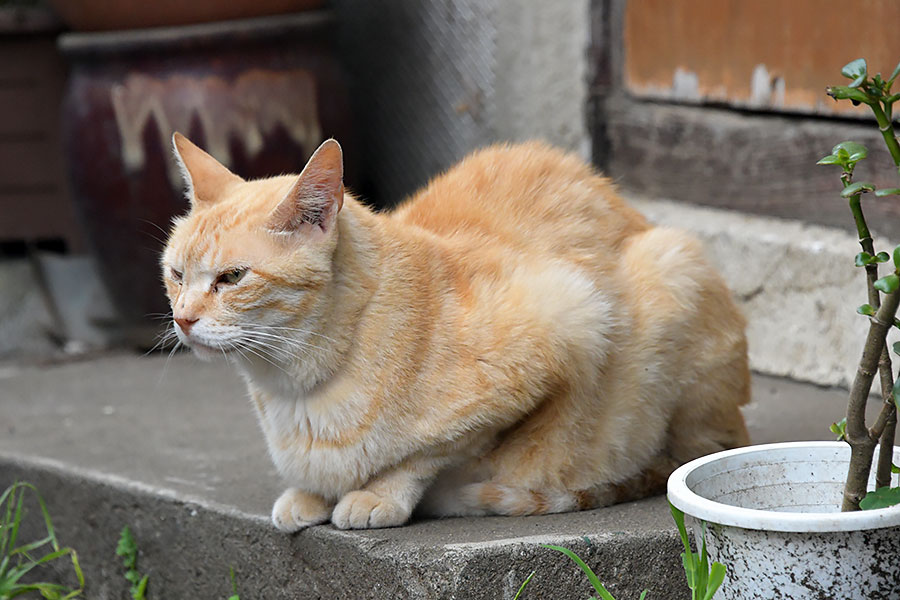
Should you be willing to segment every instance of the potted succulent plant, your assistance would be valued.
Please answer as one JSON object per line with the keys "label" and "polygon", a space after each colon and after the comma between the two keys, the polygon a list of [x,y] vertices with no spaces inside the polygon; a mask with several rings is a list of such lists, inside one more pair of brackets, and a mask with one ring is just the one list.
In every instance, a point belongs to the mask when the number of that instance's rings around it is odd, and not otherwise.
{"label": "potted succulent plant", "polygon": [[[889,329],[900,324],[896,317],[900,296],[900,245],[891,252],[876,252],[862,209],[862,194],[880,196],[900,195],[900,189],[876,189],[872,183],[853,181],[855,166],[869,154],[863,144],[843,141],[817,164],[840,166],[841,196],[848,201],[863,250],[854,258],[856,266],[865,269],[868,301],[856,310],[869,319],[869,329],[859,366],[850,391],[846,418],[831,427],[838,436],[837,442],[800,442],[755,446],[722,452],[692,461],[675,471],[669,481],[668,493],[671,503],[692,517],[696,527],[705,527],[710,559],[724,563],[729,570],[718,597],[731,599],[758,598],[900,598],[900,488],[897,477],[900,450],[894,447],[897,407],[900,402],[900,381],[895,385],[886,340]],[[890,89],[900,74],[900,64],[886,80],[879,73],[870,78],[864,58],[847,63],[841,73],[853,81],[848,85],[828,87],[830,97],[870,106],[894,164],[900,168],[900,149],[893,125],[892,106],[900,97]],[[864,414],[874,376],[879,375],[882,407],[873,425],[867,425]],[[889,272],[880,278],[879,266],[884,264]],[[900,344],[893,344],[894,352],[900,354]]]}

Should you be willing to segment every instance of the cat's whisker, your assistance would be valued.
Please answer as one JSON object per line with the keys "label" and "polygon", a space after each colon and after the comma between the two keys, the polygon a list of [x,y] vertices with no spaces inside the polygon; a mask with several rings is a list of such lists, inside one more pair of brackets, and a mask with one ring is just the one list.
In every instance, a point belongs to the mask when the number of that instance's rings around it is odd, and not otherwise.
{"label": "cat's whisker", "polygon": [[283,340],[276,338],[276,340],[284,343],[289,348],[284,348],[277,346],[268,340],[263,338],[257,337],[257,333],[250,332],[245,336],[245,340],[255,346],[262,351],[267,349],[273,358],[279,358],[271,353],[276,352],[285,360],[294,361],[298,357],[290,350],[295,350],[305,357],[308,358],[312,357],[312,353],[306,348],[302,346],[294,344],[293,348],[289,347],[294,343],[292,340]]}
{"label": "cat's whisker", "polygon": [[139,218],[138,220],[151,225],[161,232],[163,234],[163,238],[160,238],[153,232],[142,230],[141,233],[153,239],[158,242],[164,247],[166,246],[166,240],[169,236],[169,232],[166,231],[161,227],[157,224],[147,219]]}
{"label": "cat's whisker", "polygon": [[167,357],[161,374],[158,383],[161,384],[164,379],[168,369],[170,361],[172,357],[182,344],[180,338],[173,347],[169,353]]}
{"label": "cat's whisker", "polygon": [[259,336],[283,342],[287,344],[295,345],[322,351],[327,349],[304,340],[300,340],[282,335],[265,331],[249,329],[245,328],[247,336]]}
{"label": "cat's whisker", "polygon": [[244,328],[246,334],[294,345],[320,350],[326,349],[310,341],[299,339],[290,335],[287,335],[281,332],[277,332],[255,329],[250,329]]}
{"label": "cat's whisker", "polygon": [[164,320],[173,318],[173,314],[171,311],[167,313],[150,313],[145,315],[145,319],[146,318],[154,320]]}
{"label": "cat's whisker", "polygon": [[261,342],[264,341],[268,343],[281,343],[286,346],[290,346],[296,349],[313,350],[323,351],[324,348],[298,340],[294,340],[277,336],[269,335],[258,332],[247,332],[246,337],[254,339]]}
{"label": "cat's whisker", "polygon": [[322,338],[333,343],[337,343],[337,340],[326,335],[302,328],[298,328],[282,326],[256,325],[246,325],[243,327],[257,328],[263,330],[273,330],[297,332]]}
{"label": "cat's whisker", "polygon": [[147,356],[154,352],[158,349],[163,350],[168,343],[177,338],[177,334],[174,330],[174,326],[171,326],[164,331],[158,334],[156,343],[142,355]]}
{"label": "cat's whisker", "polygon": [[291,374],[281,366],[263,354],[257,351],[251,346],[243,342],[239,342],[233,347],[238,348],[242,348],[264,361],[277,368],[287,375]]}

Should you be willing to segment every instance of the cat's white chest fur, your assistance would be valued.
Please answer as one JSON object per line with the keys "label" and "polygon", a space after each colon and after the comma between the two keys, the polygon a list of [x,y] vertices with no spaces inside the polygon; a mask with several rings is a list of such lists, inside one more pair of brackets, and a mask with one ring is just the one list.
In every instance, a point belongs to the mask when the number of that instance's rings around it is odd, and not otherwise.
{"label": "cat's white chest fur", "polygon": [[269,451],[275,465],[288,484],[327,498],[336,499],[361,486],[384,466],[384,461],[396,451],[394,441],[382,431],[383,426],[372,409],[370,400],[349,382],[339,382],[303,395],[294,387],[285,387],[285,380],[248,375],[247,380],[256,405],[257,415],[266,438]]}

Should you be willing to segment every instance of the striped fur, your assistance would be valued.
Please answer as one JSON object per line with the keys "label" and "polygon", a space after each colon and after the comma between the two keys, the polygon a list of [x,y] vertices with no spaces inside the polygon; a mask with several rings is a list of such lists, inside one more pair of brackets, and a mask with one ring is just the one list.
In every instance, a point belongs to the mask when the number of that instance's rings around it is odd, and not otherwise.
{"label": "striped fur", "polygon": [[674,466],[704,453],[748,443],[740,408],[750,395],[744,323],[721,279],[707,263],[697,242],[679,231],[652,227],[616,195],[610,184],[575,157],[537,143],[492,147],[471,155],[390,214],[375,214],[343,190],[340,146],[330,139],[315,153],[301,175],[244,182],[177,134],[174,142],[187,177],[192,211],[175,223],[161,264],[180,340],[202,357],[227,356],[245,380],[273,461],[290,487],[273,506],[273,523],[287,532],[329,520],[342,529],[405,524],[415,509],[429,515],[534,514],[585,509],[658,493]]}

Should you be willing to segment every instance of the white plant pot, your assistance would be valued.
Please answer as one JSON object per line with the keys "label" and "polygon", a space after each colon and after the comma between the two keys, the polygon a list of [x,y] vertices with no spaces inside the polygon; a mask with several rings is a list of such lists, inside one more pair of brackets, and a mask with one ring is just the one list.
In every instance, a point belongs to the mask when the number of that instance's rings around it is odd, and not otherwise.
{"label": "white plant pot", "polygon": [[[753,446],[720,452],[688,462],[673,473],[668,482],[668,497],[671,503],[690,517],[696,541],[700,542],[701,521],[706,523],[706,538],[710,558],[727,566],[726,580],[715,597],[722,600],[802,599],[900,599],[900,506],[841,514],[840,506],[850,455],[849,446],[842,442],[793,442]],[[900,463],[900,448],[894,448],[894,463]],[[892,485],[897,486],[897,475],[892,475]]]}

